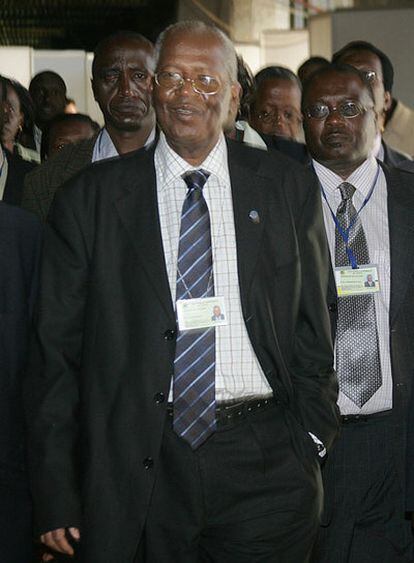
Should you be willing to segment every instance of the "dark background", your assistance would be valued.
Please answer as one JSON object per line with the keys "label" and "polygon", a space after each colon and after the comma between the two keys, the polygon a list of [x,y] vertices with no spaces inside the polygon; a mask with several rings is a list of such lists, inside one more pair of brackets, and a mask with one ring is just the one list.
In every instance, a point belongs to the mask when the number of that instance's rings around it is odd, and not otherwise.
{"label": "dark background", "polygon": [[30,46],[37,49],[79,49],[92,52],[100,39],[117,30],[130,30],[139,32],[154,41],[161,30],[176,20],[177,0],[0,0],[0,45],[19,45]]}

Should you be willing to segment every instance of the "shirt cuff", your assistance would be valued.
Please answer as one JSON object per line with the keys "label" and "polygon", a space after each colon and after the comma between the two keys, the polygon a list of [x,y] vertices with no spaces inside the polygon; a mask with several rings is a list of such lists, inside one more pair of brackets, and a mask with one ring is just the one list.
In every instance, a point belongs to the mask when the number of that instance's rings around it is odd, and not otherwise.
{"label": "shirt cuff", "polygon": [[310,432],[308,432],[309,435],[312,439],[316,446],[318,453],[319,457],[323,458],[325,457],[327,453],[326,449],[324,445],[315,435]]}

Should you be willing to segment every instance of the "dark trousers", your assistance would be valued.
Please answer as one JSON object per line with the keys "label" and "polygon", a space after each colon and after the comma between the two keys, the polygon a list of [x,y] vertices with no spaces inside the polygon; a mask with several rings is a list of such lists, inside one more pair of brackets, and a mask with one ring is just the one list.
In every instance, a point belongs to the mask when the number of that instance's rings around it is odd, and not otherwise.
{"label": "dark trousers", "polygon": [[385,416],[362,422],[343,424],[341,434],[331,453],[323,470],[323,476],[325,492],[325,506],[319,538],[314,550],[313,563],[407,563],[413,561],[413,540],[410,522],[405,516],[403,494],[400,481],[396,469],[396,455],[405,456],[404,451],[396,452],[393,441],[394,432],[392,416]]}
{"label": "dark trousers", "polygon": [[33,547],[32,508],[30,495],[28,489],[24,488],[15,488],[5,485],[0,485],[0,563],[32,563],[34,554]]}
{"label": "dark trousers", "polygon": [[[321,475],[316,450],[309,436],[298,425],[293,433],[288,430],[283,409],[277,404],[261,412],[250,414],[234,423],[223,425],[195,452],[172,431],[171,418],[166,424],[159,467],[143,539],[136,562],[155,563],[196,563],[200,562],[245,563],[304,563],[308,561],[318,527],[322,501]],[[295,439],[301,442],[299,449],[291,446]]]}

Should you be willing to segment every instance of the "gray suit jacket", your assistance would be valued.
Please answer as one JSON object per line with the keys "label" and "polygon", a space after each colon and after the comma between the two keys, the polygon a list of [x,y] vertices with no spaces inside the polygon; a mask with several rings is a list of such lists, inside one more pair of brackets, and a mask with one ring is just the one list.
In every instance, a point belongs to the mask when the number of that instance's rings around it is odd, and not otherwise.
{"label": "gray suit jacket", "polygon": [[62,187],[64,183],[74,176],[80,171],[88,166],[92,161],[93,150],[97,136],[96,134],[92,139],[84,140],[78,143],[68,145],[55,155],[37,167],[30,173],[26,175],[21,206],[25,209],[34,213],[39,217],[42,222],[46,221],[50,206],[54,198],[56,191]]}

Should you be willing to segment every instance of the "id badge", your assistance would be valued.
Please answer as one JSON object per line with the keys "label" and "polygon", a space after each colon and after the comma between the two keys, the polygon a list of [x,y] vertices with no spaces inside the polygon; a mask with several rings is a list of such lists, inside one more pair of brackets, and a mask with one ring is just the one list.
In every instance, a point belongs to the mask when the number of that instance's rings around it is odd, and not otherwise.
{"label": "id badge", "polygon": [[361,266],[355,269],[347,266],[342,267],[340,266],[335,268],[335,278],[338,297],[342,297],[356,295],[364,295],[374,293],[378,293],[380,290],[380,284],[378,274],[378,269],[377,265],[367,265]]}
{"label": "id badge", "polygon": [[177,300],[176,304],[178,324],[180,331],[191,330],[204,329],[228,324],[225,306],[225,301],[223,297],[213,296],[215,297],[200,298]]}

